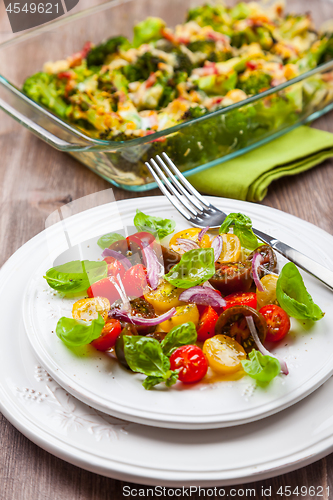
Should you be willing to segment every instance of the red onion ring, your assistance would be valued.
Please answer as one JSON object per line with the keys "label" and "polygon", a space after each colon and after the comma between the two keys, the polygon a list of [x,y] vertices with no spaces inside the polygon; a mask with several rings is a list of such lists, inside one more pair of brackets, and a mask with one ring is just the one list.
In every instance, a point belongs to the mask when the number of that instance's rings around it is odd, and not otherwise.
{"label": "red onion ring", "polygon": [[125,269],[126,270],[132,267],[132,265],[130,261],[125,256],[118,252],[117,251],[107,248],[102,252],[102,256],[103,258],[108,257],[112,257],[121,262]]}
{"label": "red onion ring", "polygon": [[135,325],[151,326],[155,326],[171,318],[176,312],[175,308],[170,309],[168,312],[162,315],[155,318],[145,318],[137,316],[133,316],[126,312],[126,311],[114,308],[108,312],[108,317],[111,318],[117,319],[121,321],[129,322]]}
{"label": "red onion ring", "polygon": [[193,249],[198,249],[200,248],[199,244],[192,240],[183,238],[179,238],[178,237],[177,242],[185,251],[185,252],[189,251]]}
{"label": "red onion ring", "polygon": [[286,362],[271,353],[264,347],[259,338],[255,325],[254,321],[252,316],[246,316],[246,321],[252,336],[257,346],[259,351],[264,355],[267,355],[275,358],[279,361],[281,366],[281,370],[283,374],[288,375],[289,371]]}
{"label": "red onion ring", "polygon": [[223,240],[222,236],[219,235],[215,237],[210,247],[214,249],[214,258],[215,262],[218,260],[222,252],[223,246]]}
{"label": "red onion ring", "polygon": [[207,226],[201,230],[198,235],[198,240],[200,243],[202,239],[206,233],[210,228],[211,227]]}
{"label": "red onion ring", "polygon": [[157,288],[159,281],[159,277],[161,273],[161,267],[157,257],[153,249],[149,246],[145,246],[141,249],[145,260],[145,264],[147,269],[147,273],[149,281],[151,288],[155,290]]}
{"label": "red onion ring", "polygon": [[252,276],[256,286],[259,291],[261,292],[265,291],[265,289],[260,281],[259,275],[258,273],[258,269],[261,263],[262,259],[262,258],[261,254],[257,252],[257,253],[254,254],[252,261]]}
{"label": "red onion ring", "polygon": [[182,292],[179,296],[179,300],[186,302],[193,302],[199,305],[203,305],[207,306],[209,305],[213,307],[224,307],[226,304],[225,300],[222,298],[218,292],[207,287],[203,286],[195,286]]}

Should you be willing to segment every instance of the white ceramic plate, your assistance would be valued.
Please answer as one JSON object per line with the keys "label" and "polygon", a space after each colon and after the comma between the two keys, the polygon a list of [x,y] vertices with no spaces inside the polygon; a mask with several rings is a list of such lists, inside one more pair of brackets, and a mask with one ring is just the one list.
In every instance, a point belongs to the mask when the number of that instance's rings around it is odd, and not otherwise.
{"label": "white ceramic plate", "polygon": [[[213,384],[200,384],[185,387],[180,382],[171,389],[160,388],[146,392],[141,383],[143,376],[129,372],[108,356],[100,353],[89,346],[82,348],[80,355],[67,348],[55,334],[56,323],[61,316],[71,316],[71,306],[76,299],[70,300],[50,289],[43,278],[44,273],[52,264],[46,246],[42,245],[43,232],[40,237],[39,262],[38,269],[31,267],[32,276],[24,298],[23,315],[29,340],[42,364],[56,381],[70,393],[90,406],[116,417],[153,426],[190,429],[204,429],[238,425],[263,418],[282,410],[307,396],[327,380],[333,371],[333,311],[330,305],[332,298],[331,292],[314,279],[304,276],[307,287],[314,299],[326,313],[325,319],[311,325],[293,321],[292,332],[282,345],[275,346],[273,352],[286,360],[290,371],[288,376],[279,375],[266,389],[258,387],[254,380],[247,376],[237,381],[220,382]],[[330,259],[333,237],[311,225],[284,213],[262,206],[232,200],[212,199],[213,203],[229,212],[241,211],[250,216],[255,226],[273,235],[330,267],[333,263]],[[186,224],[164,197],[122,201],[118,206],[123,224],[131,226],[136,207],[152,215],[174,217],[178,228],[185,228]],[[120,228],[113,227],[111,219],[103,220],[103,206],[70,218],[65,222],[68,232],[76,231],[84,240],[96,235],[96,225],[100,235]],[[59,227],[55,224],[48,236],[48,244],[54,255],[61,253],[66,247],[65,242],[59,243]],[[90,256],[96,251],[95,259],[100,253],[99,248],[90,242],[88,251]]]}
{"label": "white ceramic plate", "polygon": [[43,257],[40,244],[41,238],[37,236],[27,243],[12,256],[0,272],[0,295],[6,298],[0,301],[1,328],[0,333],[0,409],[13,425],[34,442],[49,452],[71,463],[96,473],[122,480],[152,485],[173,486],[207,486],[239,484],[249,481],[259,480],[291,471],[316,461],[333,450],[333,378],[305,400],[278,414],[261,421],[234,428],[199,431],[189,431],[152,428],[118,420],[98,412],[76,400],[57,384],[41,365],[31,348],[26,335],[20,310],[24,287],[30,279],[32,270]]}

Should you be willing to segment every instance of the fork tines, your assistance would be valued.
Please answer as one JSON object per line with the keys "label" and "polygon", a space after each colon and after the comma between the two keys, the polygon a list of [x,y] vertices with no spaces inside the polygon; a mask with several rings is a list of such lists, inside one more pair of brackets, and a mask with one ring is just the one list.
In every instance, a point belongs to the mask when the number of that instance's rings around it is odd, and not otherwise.
{"label": "fork tines", "polygon": [[162,152],[163,159],[157,154],[156,161],[152,158],[146,165],[153,176],[159,187],[164,194],[175,207],[187,220],[192,221],[194,218],[203,220],[202,219],[211,212],[211,205],[189,182],[174,164],[165,152]]}

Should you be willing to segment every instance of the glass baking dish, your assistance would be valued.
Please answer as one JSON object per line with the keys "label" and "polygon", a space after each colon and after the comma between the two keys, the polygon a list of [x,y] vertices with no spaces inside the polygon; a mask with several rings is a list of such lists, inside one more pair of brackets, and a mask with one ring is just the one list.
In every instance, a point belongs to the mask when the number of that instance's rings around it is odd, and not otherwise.
{"label": "glass baking dish", "polygon": [[[202,0],[114,0],[95,6],[77,14],[70,15],[33,30],[0,45],[0,107],[39,137],[57,149],[69,153],[89,168],[113,184],[127,190],[140,191],[152,189],[155,185],[145,165],[146,160],[165,150],[186,175],[201,171],[242,154],[283,134],[302,124],[310,122],[333,109],[333,84],[329,74],[324,78],[328,85],[315,92],[317,76],[333,70],[333,60],[288,82],[249,98],[241,102],[154,134],[154,141],[148,136],[124,142],[105,141],[92,138],[24,95],[20,90],[25,79],[42,68],[45,61],[62,59],[78,50],[89,40],[96,44],[109,37],[121,34],[131,38],[133,25],[149,16],[162,17],[170,27],[184,21],[186,12],[189,8],[202,4]],[[317,29],[325,21],[333,18],[333,0],[288,0],[287,11],[297,13],[311,12]],[[271,113],[271,103],[276,101],[278,113]],[[229,6],[237,1],[228,1]]]}

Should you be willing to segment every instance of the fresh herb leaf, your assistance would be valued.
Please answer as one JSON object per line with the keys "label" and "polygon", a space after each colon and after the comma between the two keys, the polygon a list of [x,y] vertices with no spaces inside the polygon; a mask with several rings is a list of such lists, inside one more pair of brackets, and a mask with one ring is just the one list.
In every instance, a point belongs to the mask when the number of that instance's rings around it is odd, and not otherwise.
{"label": "fresh herb leaf", "polygon": [[233,226],[233,232],[239,239],[243,247],[252,250],[258,248],[259,244],[257,238],[253,232],[252,227],[252,222],[250,218],[243,214],[239,213],[230,213],[226,218],[219,230],[219,234],[228,233],[231,226]]}
{"label": "fresh herb leaf", "polygon": [[137,212],[134,218],[134,224],[138,231],[146,231],[151,233],[159,239],[161,239],[172,233],[174,230],[176,225],[175,221],[168,219],[163,219],[159,217],[150,216],[145,214],[137,209]]}
{"label": "fresh herb leaf", "polygon": [[276,377],[280,373],[281,369],[280,362],[275,358],[271,356],[264,355],[259,351],[253,349],[249,354],[249,360],[242,360],[241,362],[244,370],[248,375],[256,380],[261,383],[268,383]]}
{"label": "fresh herb leaf", "polygon": [[56,327],[56,334],[68,347],[76,347],[88,344],[94,340],[100,337],[103,328],[105,324],[103,317],[98,313],[98,318],[89,322],[85,321],[76,320],[72,318],[62,317],[59,320]]}
{"label": "fresh herb leaf", "polygon": [[183,288],[187,289],[196,285],[200,285],[211,278],[215,273],[214,250],[210,247],[205,249],[193,249],[183,254],[179,263],[174,266],[169,273],[165,275],[165,279],[177,288]]}
{"label": "fresh herb leaf", "polygon": [[44,277],[51,288],[66,293],[76,293],[86,291],[90,285],[107,276],[107,264],[103,261],[97,262],[85,260],[86,261],[81,261],[77,260],[49,269]]}
{"label": "fresh herb leaf", "polygon": [[126,361],[132,371],[141,373],[149,377],[143,382],[143,386],[147,389],[151,389],[153,386],[165,381],[167,386],[173,385],[177,380],[178,376],[177,372],[171,371],[169,358],[164,354],[161,345],[156,339],[139,336],[131,336],[123,335],[124,347],[124,353]]}
{"label": "fresh herb leaf", "polygon": [[108,233],[100,237],[97,243],[103,250],[106,248],[110,247],[110,245],[116,241],[122,240],[126,239],[121,234],[115,233]]}
{"label": "fresh herb leaf", "polygon": [[161,345],[163,352],[166,356],[170,357],[174,350],[181,346],[185,345],[194,344],[197,340],[197,334],[195,326],[193,322],[188,322],[181,325],[176,326],[170,330],[162,341]]}
{"label": "fresh herb leaf", "polygon": [[311,296],[308,292],[305,286],[301,275],[295,264],[289,261],[282,269],[277,281],[276,292],[277,299],[281,308],[285,310],[289,316],[299,319],[307,319],[315,321],[320,320],[324,315],[319,306],[315,304]]}

